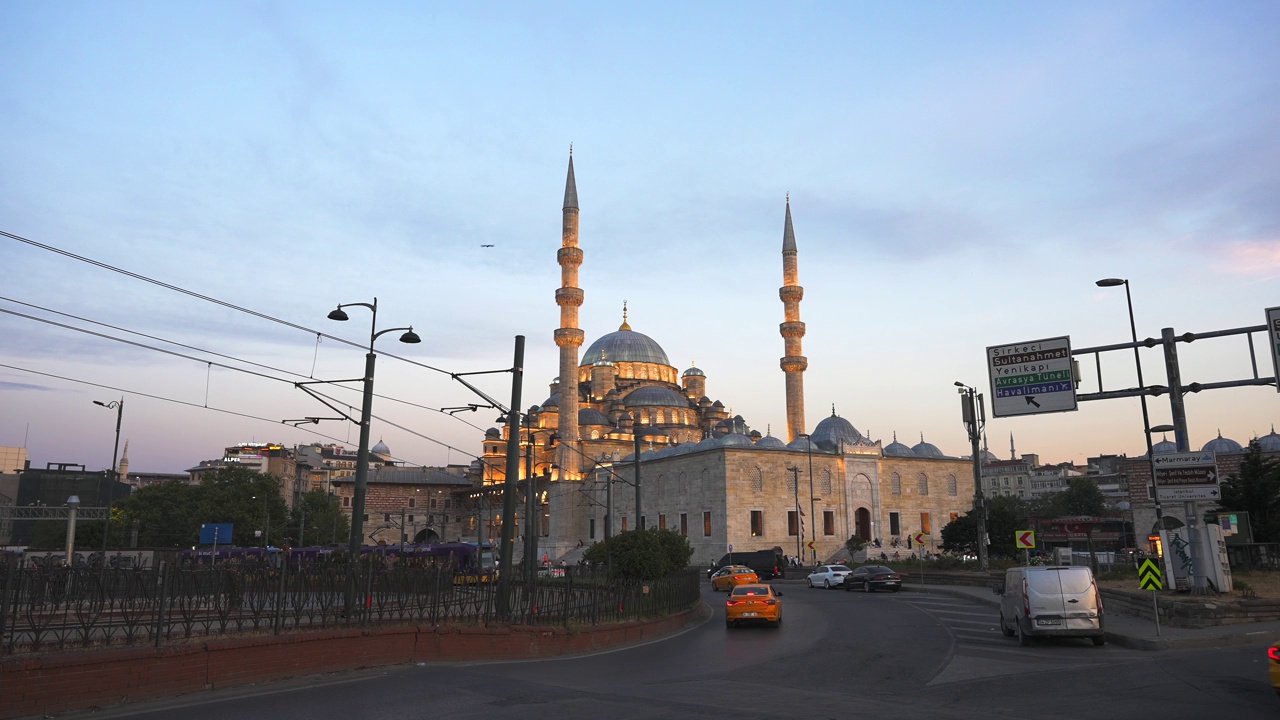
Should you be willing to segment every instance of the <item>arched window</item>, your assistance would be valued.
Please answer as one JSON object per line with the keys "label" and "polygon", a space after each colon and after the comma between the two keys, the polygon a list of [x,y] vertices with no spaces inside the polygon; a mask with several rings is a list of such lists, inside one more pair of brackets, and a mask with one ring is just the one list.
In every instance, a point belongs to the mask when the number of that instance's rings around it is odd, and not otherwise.
{"label": "arched window", "polygon": [[629,379],[633,377],[633,369],[631,365],[627,364],[622,367],[622,376]]}
{"label": "arched window", "polygon": [[947,479],[947,489],[948,495],[954,497],[958,495],[958,482],[954,475],[949,475]]}
{"label": "arched window", "polygon": [[757,467],[753,469],[751,476],[751,488],[753,493],[761,493],[763,490],[763,472],[761,468]]}
{"label": "arched window", "polygon": [[896,472],[894,472],[891,477],[890,484],[890,488],[891,494],[900,495],[902,492],[902,484],[900,475]]}
{"label": "arched window", "polygon": [[665,416],[664,411],[658,409],[656,417],[656,422],[659,424],[665,424]]}
{"label": "arched window", "polygon": [[818,490],[823,494],[823,497],[829,499],[832,493],[832,479],[830,471],[823,469]]}
{"label": "arched window", "polygon": [[927,476],[923,473],[920,473],[918,480],[918,494],[922,496],[927,496],[929,493],[929,485]]}
{"label": "arched window", "polygon": [[598,440],[600,436],[598,430],[593,429],[590,434],[591,439],[594,440]]}

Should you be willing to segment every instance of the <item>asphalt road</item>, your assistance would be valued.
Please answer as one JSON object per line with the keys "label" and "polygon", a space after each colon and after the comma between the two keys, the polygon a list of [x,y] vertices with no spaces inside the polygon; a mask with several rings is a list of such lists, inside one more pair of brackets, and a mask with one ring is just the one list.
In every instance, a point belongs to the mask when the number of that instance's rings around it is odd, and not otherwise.
{"label": "asphalt road", "polygon": [[249,688],[241,688],[92,714],[93,718],[284,720],[392,720],[446,717],[545,720],[671,718],[843,718],[868,716],[911,719],[984,718],[1082,719],[1151,717],[1252,719],[1280,717],[1280,699],[1268,684],[1265,645],[1153,653],[1110,646],[1095,648],[1086,640],[1044,641],[1026,649],[1000,635],[992,610],[964,599],[907,592],[870,594],[812,590],[789,582],[776,585],[785,592],[783,627],[725,629],[722,594],[703,593],[713,612],[708,621],[677,636],[645,645],[585,657],[533,662],[422,665],[371,672],[331,675]]}

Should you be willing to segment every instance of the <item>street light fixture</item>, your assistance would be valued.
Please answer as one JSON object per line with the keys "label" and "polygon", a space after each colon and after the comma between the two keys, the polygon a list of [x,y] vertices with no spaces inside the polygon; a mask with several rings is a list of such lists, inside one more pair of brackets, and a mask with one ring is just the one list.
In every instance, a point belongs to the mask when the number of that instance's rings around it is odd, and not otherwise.
{"label": "street light fixture", "polygon": [[816,534],[816,525],[817,521],[816,512],[816,503],[814,493],[812,455],[812,449],[813,443],[809,434],[799,433],[797,437],[805,439],[806,443],[806,450],[808,457],[811,513],[810,518],[811,540],[811,549],[813,565],[817,567]]}
{"label": "street light fixture", "polygon": [[1157,487],[1154,456],[1151,435],[1155,430],[1150,423],[1139,351],[1137,343],[1136,326],[1130,290],[1130,285],[1128,279],[1114,278],[1105,278],[1095,282],[1098,287],[1109,287],[1124,286],[1130,324],[1139,390],[1144,392],[1139,395],[1142,413],[1144,433],[1148,460],[1151,476],[1157,527],[1163,530],[1163,511]]}
{"label": "street light fixture", "polygon": [[369,308],[372,314],[370,336],[363,380],[363,391],[357,464],[352,505],[351,535],[348,548],[353,562],[359,559],[364,537],[363,526],[363,517],[367,487],[370,425],[376,356],[373,349],[377,338],[390,332],[405,331],[398,340],[403,343],[416,344],[422,341],[413,331],[412,326],[405,328],[392,328],[380,331],[376,330],[377,300],[376,296],[371,303],[358,302],[339,305],[326,316],[331,320],[344,321],[350,319],[342,308],[359,306]]}
{"label": "street light fixture", "polygon": [[67,567],[73,567],[73,557],[76,529],[77,511],[81,501],[77,495],[72,495],[67,499],[66,504],[70,509],[66,534],[66,563]]}
{"label": "street light fixture", "polygon": [[111,481],[108,485],[107,500],[106,506],[107,510],[103,535],[103,563],[105,568],[111,517],[111,509],[115,482],[120,482],[117,462],[124,401],[123,397],[118,401],[111,401],[106,403],[94,400],[94,404],[105,408],[117,410],[117,420],[115,432],[115,443],[111,468]]}

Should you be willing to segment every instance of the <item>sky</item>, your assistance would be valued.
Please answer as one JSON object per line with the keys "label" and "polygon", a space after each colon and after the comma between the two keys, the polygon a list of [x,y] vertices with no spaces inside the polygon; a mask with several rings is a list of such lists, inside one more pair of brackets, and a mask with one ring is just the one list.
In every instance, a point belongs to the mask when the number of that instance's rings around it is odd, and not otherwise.
{"label": "sky", "polygon": [[[116,414],[92,403],[125,399],[122,432],[133,472],[179,472],[240,442],[357,444],[358,430],[341,419],[295,427],[282,420],[339,416],[294,384],[303,381],[355,415],[372,314],[356,306],[345,324],[325,319],[336,304],[378,301],[377,330],[413,326],[421,345],[379,336],[372,432],[404,463],[469,463],[498,412],[440,412],[483,401],[450,374],[509,370],[517,334],[527,337],[522,408],[543,402],[557,370],[555,289],[565,175],[571,143],[580,200],[584,344],[618,328],[625,300],[632,328],[657,340],[679,371],[694,363],[707,374],[707,391],[758,430],[786,437],[780,303],[782,229],[789,193],[799,254],[808,425],[835,411],[877,441],[930,442],[952,456],[969,454],[955,381],[991,394],[986,348],[1066,335],[1075,349],[1130,341],[1124,288],[1097,288],[1098,278],[1128,278],[1139,338],[1260,326],[1280,294],[1280,5],[1270,2],[608,3],[0,2],[0,232],[0,427],[0,446],[27,446],[31,462],[111,466]],[[1146,452],[1137,398],[1080,402],[1078,411],[988,419],[989,446],[999,457],[1036,452],[1044,463]],[[1242,443],[1271,431],[1280,414],[1274,385],[1202,391],[1185,399],[1192,449],[1221,434]],[[1226,382],[1256,376],[1244,334],[1177,345],[1182,382]],[[1098,354],[1106,391],[1137,386],[1133,353],[1128,349]],[[465,378],[504,406],[511,402],[511,375],[498,372]],[[1140,352],[1146,384],[1167,383],[1160,347]],[[1264,334],[1253,335],[1258,377],[1275,375]],[[1099,391],[1093,354],[1082,358],[1081,394]],[[1152,426],[1171,422],[1167,395],[1149,400]]]}

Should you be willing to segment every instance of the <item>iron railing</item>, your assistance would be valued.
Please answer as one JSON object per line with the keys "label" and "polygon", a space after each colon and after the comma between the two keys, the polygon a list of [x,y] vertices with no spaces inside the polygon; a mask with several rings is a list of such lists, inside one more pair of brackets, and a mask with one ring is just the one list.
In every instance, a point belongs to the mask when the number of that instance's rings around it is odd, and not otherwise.
{"label": "iron railing", "polygon": [[507,603],[498,602],[499,585],[492,578],[436,565],[397,565],[376,560],[356,563],[235,562],[193,567],[163,563],[150,568],[42,567],[11,558],[0,561],[0,654],[140,644],[162,645],[191,639],[241,634],[276,634],[355,625],[409,623],[434,626],[447,624],[564,626],[593,625],[669,615],[695,606],[700,596],[699,572],[692,568],[664,579],[648,583],[610,580],[600,568],[547,568],[532,578],[517,567]]}

